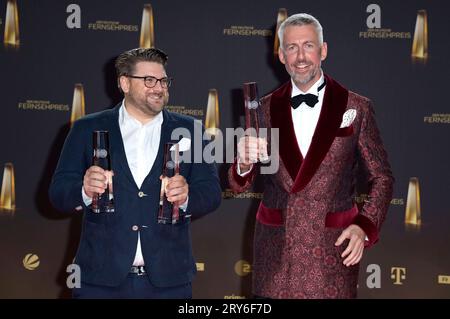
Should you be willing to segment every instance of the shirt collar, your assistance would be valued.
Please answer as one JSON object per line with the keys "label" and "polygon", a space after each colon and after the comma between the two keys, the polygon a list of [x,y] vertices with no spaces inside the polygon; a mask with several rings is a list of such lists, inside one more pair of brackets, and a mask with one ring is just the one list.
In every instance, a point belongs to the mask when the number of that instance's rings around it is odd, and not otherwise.
{"label": "shirt collar", "polygon": [[321,76],[318,81],[317,81],[305,92],[304,92],[296,86],[291,77],[292,89],[291,97],[295,96],[299,94],[306,94],[310,93],[311,94],[318,95],[318,88],[324,81],[324,76],[322,70],[321,72]]}
{"label": "shirt collar", "polygon": [[152,120],[145,124],[144,125],[132,116],[130,115],[126,109],[124,100],[123,99],[119,112],[119,124],[122,125],[137,125],[141,126],[146,127],[157,125],[161,125],[163,121],[163,112],[159,112]]}

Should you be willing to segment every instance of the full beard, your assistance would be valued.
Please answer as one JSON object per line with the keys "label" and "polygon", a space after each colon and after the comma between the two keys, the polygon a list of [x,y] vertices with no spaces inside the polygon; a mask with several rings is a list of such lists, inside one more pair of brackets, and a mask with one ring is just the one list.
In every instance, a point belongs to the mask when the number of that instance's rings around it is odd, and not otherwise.
{"label": "full beard", "polygon": [[148,96],[137,98],[131,95],[128,98],[133,105],[143,113],[148,115],[149,116],[155,116],[161,112],[165,105],[167,105],[168,101],[168,96],[162,95],[161,94],[159,101],[151,101],[151,97],[149,96]]}
{"label": "full beard", "polygon": [[[144,106],[148,111],[156,113],[156,114],[160,112],[168,102],[168,98],[169,97],[164,94],[157,94],[153,93],[146,96],[145,95],[145,100],[143,103]],[[153,95],[157,97],[157,100],[153,99]]]}
{"label": "full beard", "polygon": [[318,73],[320,69],[320,66],[318,66],[305,75],[303,75],[293,72],[291,74],[292,80],[293,78],[294,83],[306,84],[313,80],[316,76]]}

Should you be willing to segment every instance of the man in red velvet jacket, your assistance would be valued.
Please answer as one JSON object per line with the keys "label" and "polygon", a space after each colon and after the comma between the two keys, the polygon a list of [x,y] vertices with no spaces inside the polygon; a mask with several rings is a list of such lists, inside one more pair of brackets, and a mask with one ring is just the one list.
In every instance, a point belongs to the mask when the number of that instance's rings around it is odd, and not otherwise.
{"label": "man in red velvet jacket", "polygon": [[[266,175],[263,200],[258,208],[254,242],[253,279],[253,293],[257,296],[273,298],[356,298],[359,265],[364,249],[377,241],[380,228],[385,218],[392,195],[394,181],[384,148],[375,121],[373,108],[370,100],[348,90],[322,71],[321,62],[327,57],[327,46],[323,39],[322,28],[318,20],[307,14],[297,14],[290,17],[280,26],[278,34],[280,41],[279,57],[291,77],[289,81],[261,100],[260,113],[260,127],[279,128],[279,170],[274,174]],[[239,140],[237,162],[229,169],[229,182],[234,192],[242,192],[250,187],[258,169],[253,163],[265,156],[266,141],[259,138],[247,136]],[[354,203],[358,164],[365,166],[368,173],[369,194],[361,210]]]}

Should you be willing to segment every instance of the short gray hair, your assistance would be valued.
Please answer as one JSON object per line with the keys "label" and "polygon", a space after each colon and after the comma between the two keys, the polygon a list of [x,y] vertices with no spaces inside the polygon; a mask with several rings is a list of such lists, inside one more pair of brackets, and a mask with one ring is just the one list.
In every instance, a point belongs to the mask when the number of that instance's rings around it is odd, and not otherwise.
{"label": "short gray hair", "polygon": [[285,20],[280,26],[278,30],[278,35],[279,39],[280,47],[283,48],[283,37],[286,27],[291,26],[295,26],[312,25],[315,29],[318,36],[319,44],[322,45],[323,43],[323,29],[319,21],[313,16],[306,13],[301,13],[292,15]]}

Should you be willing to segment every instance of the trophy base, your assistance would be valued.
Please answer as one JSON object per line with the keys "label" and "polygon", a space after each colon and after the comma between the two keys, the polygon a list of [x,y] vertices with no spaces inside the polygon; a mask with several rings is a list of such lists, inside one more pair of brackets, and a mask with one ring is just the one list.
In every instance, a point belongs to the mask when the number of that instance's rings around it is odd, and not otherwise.
{"label": "trophy base", "polygon": [[92,212],[100,214],[101,213],[114,213],[115,211],[114,207],[105,207],[101,208],[91,208]]}
{"label": "trophy base", "polygon": [[179,220],[172,219],[166,218],[158,218],[158,224],[175,224],[179,223]]}
{"label": "trophy base", "polygon": [[173,225],[178,224],[183,222],[187,219],[191,217],[191,215],[182,215],[180,214],[178,219],[177,219],[166,217],[159,216],[157,221],[159,225],[160,224],[164,224]]}

